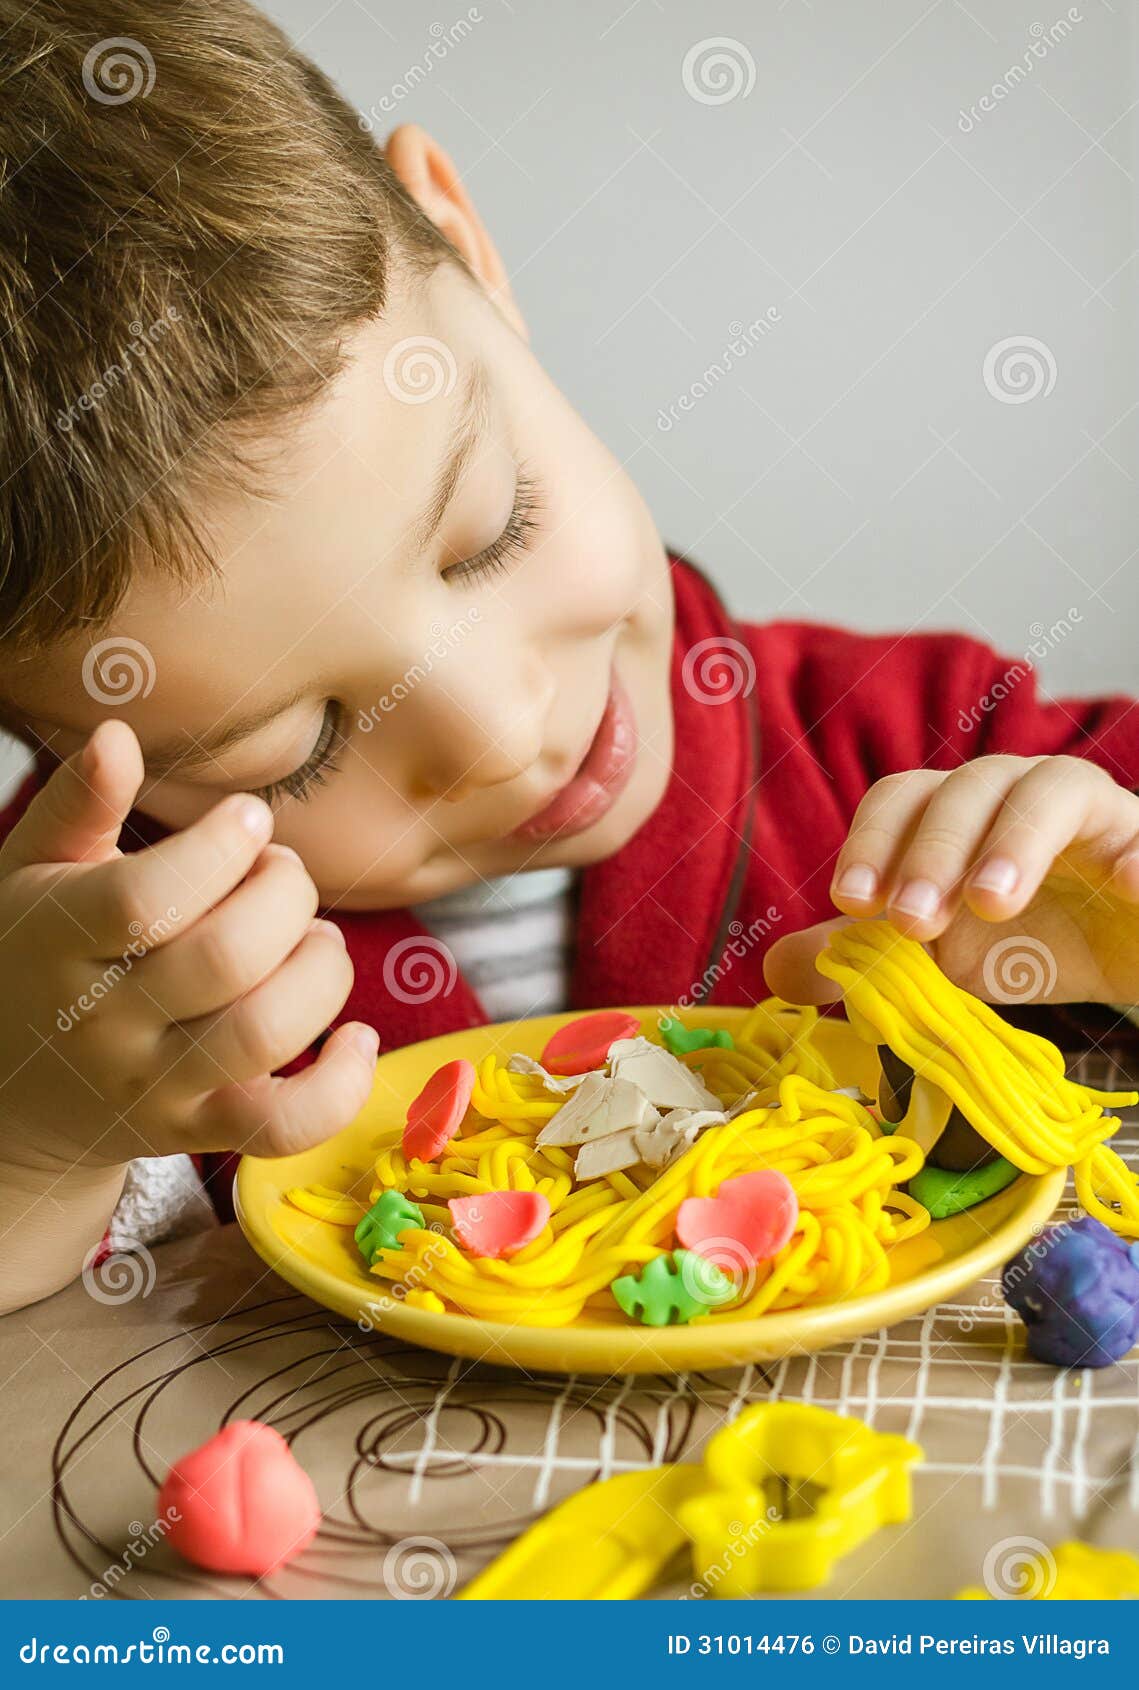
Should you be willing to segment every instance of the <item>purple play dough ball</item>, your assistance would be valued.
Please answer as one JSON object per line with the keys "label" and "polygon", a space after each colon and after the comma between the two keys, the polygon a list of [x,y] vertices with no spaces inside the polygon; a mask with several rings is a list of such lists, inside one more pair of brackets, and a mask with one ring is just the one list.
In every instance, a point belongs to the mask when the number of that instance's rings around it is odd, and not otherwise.
{"label": "purple play dough ball", "polygon": [[1139,1339],[1139,1244],[1129,1243],[1090,1215],[1049,1229],[1006,1265],[1002,1278],[1002,1294],[1026,1324],[1028,1349],[1036,1359],[1063,1367],[1104,1367],[1123,1357]]}

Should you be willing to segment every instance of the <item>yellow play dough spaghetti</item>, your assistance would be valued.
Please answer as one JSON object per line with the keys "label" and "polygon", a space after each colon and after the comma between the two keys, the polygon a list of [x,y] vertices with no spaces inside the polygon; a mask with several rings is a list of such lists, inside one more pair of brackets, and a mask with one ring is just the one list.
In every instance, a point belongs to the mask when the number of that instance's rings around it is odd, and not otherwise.
{"label": "yellow play dough spaghetti", "polygon": [[1100,1092],[1067,1079],[1061,1053],[1047,1040],[1009,1025],[994,1009],[949,982],[921,945],[903,937],[886,922],[855,923],[836,931],[816,966],[841,986],[848,1019],[860,1037],[884,1045],[948,1096],[975,1129],[995,1150],[1024,1172],[1037,1175],[1068,1165],[1074,1167],[1077,1196],[1087,1212],[1126,1237],[1139,1238],[1139,1186],[1134,1175],[1105,1141],[1120,1127],[1118,1118],[1104,1113],[1104,1105],[1130,1106],[1139,1099],[1136,1092]]}
{"label": "yellow play dough spaghetti", "polygon": [[[608,1286],[672,1248],[678,1207],[687,1198],[713,1196],[724,1181],[756,1169],[775,1169],[791,1181],[800,1207],[795,1230],[779,1254],[740,1273],[735,1303],[701,1318],[730,1321],[880,1290],[889,1280],[889,1249],[929,1225],[928,1212],[899,1188],[921,1167],[922,1153],[911,1140],[884,1134],[862,1103],[833,1091],[835,1076],[810,1039],[818,1014],[770,1000],[751,1011],[732,1050],[711,1048],[685,1058],[727,1108],[746,1093],[752,1106],[722,1125],[711,1127],[663,1174],[642,1166],[576,1184],[573,1150],[536,1144],[537,1135],[565,1100],[546,1092],[539,1077],[513,1073],[493,1054],[481,1063],[464,1125],[434,1162],[408,1161],[401,1147],[402,1125],[393,1124],[379,1142],[373,1198],[395,1189],[420,1207],[425,1225],[401,1232],[397,1248],[379,1250],[371,1270],[383,1280],[438,1296],[448,1307],[485,1319],[555,1327],[583,1318],[624,1319]],[[508,1260],[470,1256],[451,1239],[448,1199],[508,1190],[539,1191],[550,1201],[550,1222],[539,1236]]]}

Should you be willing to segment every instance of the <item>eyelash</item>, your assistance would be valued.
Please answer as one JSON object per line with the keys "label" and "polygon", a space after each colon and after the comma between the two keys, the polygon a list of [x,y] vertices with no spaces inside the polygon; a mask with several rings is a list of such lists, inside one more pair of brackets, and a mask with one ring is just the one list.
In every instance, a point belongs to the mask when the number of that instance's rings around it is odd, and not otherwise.
{"label": "eyelash", "polygon": [[[524,471],[518,476],[513,507],[505,525],[497,539],[477,555],[443,571],[446,580],[485,578],[505,571],[511,559],[525,550],[536,527],[541,501],[539,489],[534,479]],[[339,768],[339,754],[344,744],[342,706],[331,700],[326,707],[323,723],[316,745],[304,764],[283,779],[250,791],[271,805],[285,797],[304,802]]]}
{"label": "eyelash", "polygon": [[502,531],[496,540],[474,557],[449,567],[442,572],[443,579],[449,581],[485,578],[505,572],[511,559],[526,550],[531,537],[538,527],[537,517],[541,506],[540,490],[534,478],[523,470],[518,474],[513,507]]}
{"label": "eyelash", "polygon": [[323,722],[316,744],[305,763],[285,777],[264,787],[251,789],[253,795],[272,805],[278,800],[288,797],[304,803],[314,792],[339,766],[339,754],[343,748],[345,737],[342,730],[343,708],[337,701],[330,701],[326,706]]}

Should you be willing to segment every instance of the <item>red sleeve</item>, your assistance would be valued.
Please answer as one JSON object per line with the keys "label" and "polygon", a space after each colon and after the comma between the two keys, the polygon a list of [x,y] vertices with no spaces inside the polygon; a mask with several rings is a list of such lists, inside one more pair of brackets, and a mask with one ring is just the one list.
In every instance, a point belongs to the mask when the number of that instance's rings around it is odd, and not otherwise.
{"label": "red sleeve", "polygon": [[980,756],[999,753],[1029,756],[1062,754],[1089,758],[1129,790],[1139,788],[1139,704],[1125,696],[1050,699],[1041,696],[1031,660],[1005,658],[981,642],[953,634],[863,635],[823,626],[781,624],[754,630],[759,661],[774,648],[793,655],[791,682],[798,694],[795,711],[825,768],[857,775],[866,788],[885,774],[918,767],[949,769]]}

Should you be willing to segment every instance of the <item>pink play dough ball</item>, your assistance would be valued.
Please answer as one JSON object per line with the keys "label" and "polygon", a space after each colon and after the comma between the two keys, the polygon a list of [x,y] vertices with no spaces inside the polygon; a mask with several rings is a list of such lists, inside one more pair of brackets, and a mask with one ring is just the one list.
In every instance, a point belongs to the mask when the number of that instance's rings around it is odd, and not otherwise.
{"label": "pink play dough ball", "polygon": [[270,1426],[249,1420],[234,1422],[173,1464],[159,1492],[158,1515],[171,1521],[167,1537],[178,1552],[193,1564],[221,1573],[265,1576],[299,1553],[315,1535],[322,1516],[314,1485],[296,1460],[284,1438]]}

